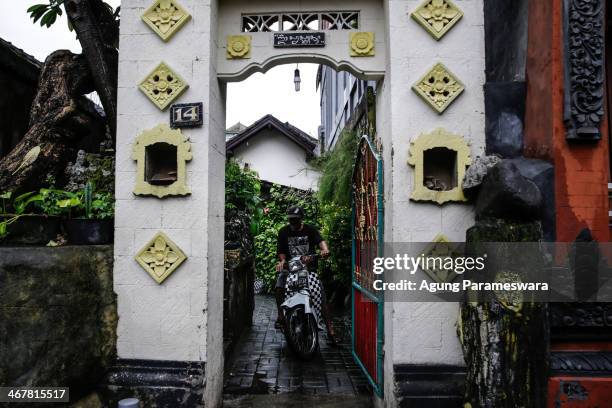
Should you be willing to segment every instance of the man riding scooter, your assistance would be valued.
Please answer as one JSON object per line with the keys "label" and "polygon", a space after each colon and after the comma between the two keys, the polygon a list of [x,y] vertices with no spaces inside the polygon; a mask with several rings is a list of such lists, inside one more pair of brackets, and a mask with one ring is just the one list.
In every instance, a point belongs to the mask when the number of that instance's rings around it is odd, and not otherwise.
{"label": "man riding scooter", "polygon": [[[329,250],[327,244],[322,238],[318,230],[314,227],[308,224],[303,223],[304,212],[302,208],[298,206],[290,206],[287,211],[288,225],[280,229],[278,234],[277,249],[279,260],[276,266],[277,278],[275,294],[278,312],[278,318],[275,325],[276,329],[282,329],[284,324],[281,306],[285,299],[285,290],[287,278],[289,273],[286,267],[286,261],[297,256],[303,256],[302,261],[307,267],[310,272],[316,273],[317,269],[317,261],[315,257],[308,256],[308,254],[315,254],[318,246],[320,252],[320,256],[324,258],[329,255]],[[322,312],[326,325],[329,337],[332,343],[336,343],[336,336],[331,322],[329,306],[327,303],[325,293],[322,288]]]}

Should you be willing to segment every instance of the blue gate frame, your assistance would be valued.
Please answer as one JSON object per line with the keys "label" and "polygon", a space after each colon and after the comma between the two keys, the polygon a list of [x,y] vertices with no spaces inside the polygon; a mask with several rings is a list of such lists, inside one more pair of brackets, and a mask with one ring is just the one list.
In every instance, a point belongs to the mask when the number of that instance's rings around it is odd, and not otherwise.
{"label": "blue gate frame", "polygon": [[[383,165],[382,158],[368,136],[364,135],[360,140],[352,177],[352,300],[352,356],[363,371],[379,397],[383,398],[383,354],[384,332],[384,297],[383,292],[372,291],[373,276],[371,256],[383,257],[384,223],[383,192]],[[376,206],[376,217],[364,215],[364,200]],[[369,331],[376,327],[376,337],[370,337]],[[356,326],[360,329],[359,338],[356,338]],[[360,310],[356,312],[356,301],[360,302],[357,306]],[[366,336],[362,335],[365,327]],[[371,174],[374,168],[376,174]],[[371,224],[375,218],[375,225]],[[371,344],[362,344],[367,341]]]}

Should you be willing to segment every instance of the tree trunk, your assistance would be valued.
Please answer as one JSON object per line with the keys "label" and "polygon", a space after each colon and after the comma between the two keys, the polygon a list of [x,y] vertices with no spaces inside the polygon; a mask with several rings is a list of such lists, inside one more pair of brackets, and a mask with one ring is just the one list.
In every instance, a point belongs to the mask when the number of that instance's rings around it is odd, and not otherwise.
{"label": "tree trunk", "polygon": [[113,16],[108,13],[103,6],[94,7],[94,2],[99,0],[66,0],[65,6],[68,17],[76,32],[91,73],[95,87],[104,108],[114,142],[116,135],[117,101],[118,53],[113,44],[116,40],[116,27],[110,27],[117,24],[113,21]]}
{"label": "tree trunk", "polygon": [[[462,344],[467,368],[465,407],[476,408],[538,408],[545,407],[549,349],[549,331],[547,303],[522,303],[509,305],[497,299],[490,302],[464,302],[461,307],[461,322],[458,329]],[[494,242],[538,242],[542,234],[539,222],[519,224],[497,219],[479,222],[467,232],[467,242],[468,250],[477,248],[479,243]]]}
{"label": "tree trunk", "polygon": [[[33,102],[30,114],[29,130],[23,138],[8,155],[0,159],[0,191],[19,191],[38,188],[48,175],[58,176],[64,169],[66,163],[75,156],[74,146],[76,141],[88,134],[92,117],[87,114],[87,109],[83,107],[83,95],[93,91],[90,71],[83,56],[74,54],[68,51],[61,50],[53,53],[47,58],[40,74],[37,93]],[[41,151],[31,164],[25,165],[24,160],[27,154],[38,146]]]}

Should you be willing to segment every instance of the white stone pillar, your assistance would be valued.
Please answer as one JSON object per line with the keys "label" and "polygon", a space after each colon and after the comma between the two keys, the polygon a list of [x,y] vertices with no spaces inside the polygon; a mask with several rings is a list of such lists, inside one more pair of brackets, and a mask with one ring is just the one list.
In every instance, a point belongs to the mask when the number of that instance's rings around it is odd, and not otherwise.
{"label": "white stone pillar", "polygon": [[[414,171],[407,163],[410,141],[439,127],[462,136],[469,142],[472,158],[483,154],[485,145],[484,100],[483,85],[485,81],[483,0],[452,0],[463,13],[463,17],[438,42],[410,15],[422,4],[423,0],[391,0],[385,2],[387,25],[387,67],[383,92],[389,104],[388,123],[384,123],[384,129],[389,132],[393,151],[392,158],[385,145],[386,210],[385,240],[392,242],[431,242],[440,232],[453,241],[464,242],[466,229],[474,224],[473,206],[468,203],[447,203],[441,206],[435,203],[410,201]],[[385,366],[386,398],[388,406],[394,406],[393,365],[464,366],[463,357],[456,331],[458,304],[440,303],[403,303],[385,304]],[[464,91],[441,115],[431,108],[411,89],[412,85],[438,62],[442,63],[466,86]]]}
{"label": "white stone pillar", "polygon": [[[115,239],[114,287],[117,297],[119,315],[117,349],[119,358],[189,362],[206,362],[207,386],[207,397],[210,402],[219,401],[222,366],[223,233],[224,167],[224,93],[219,87],[215,72],[216,38],[216,0],[177,0],[192,18],[165,43],[140,17],[153,4],[153,0],[122,0],[119,68]],[[204,110],[203,126],[181,130],[191,143],[192,159],[187,165],[187,184],[191,191],[188,196],[162,198],[137,196],[132,193],[136,182],[136,163],[131,156],[133,142],[140,133],[157,125],[169,123],[169,112],[158,109],[138,88],[139,84],[162,60],[190,86],[174,103],[203,102]],[[188,257],[163,283],[157,284],[135,260],[135,255],[159,231],[164,232]]]}

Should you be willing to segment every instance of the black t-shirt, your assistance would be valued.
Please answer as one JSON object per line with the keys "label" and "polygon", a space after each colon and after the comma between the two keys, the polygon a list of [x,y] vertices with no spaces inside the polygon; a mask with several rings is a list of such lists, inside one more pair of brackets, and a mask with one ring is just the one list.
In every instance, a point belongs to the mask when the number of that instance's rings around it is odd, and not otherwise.
{"label": "black t-shirt", "polygon": [[[305,255],[310,255],[315,254],[318,246],[323,240],[318,230],[314,227],[304,223],[301,230],[293,230],[290,225],[288,225],[280,229],[278,234],[277,251],[278,254],[285,254],[287,261],[296,256]],[[312,271],[316,271],[316,262],[309,264],[308,269]]]}

